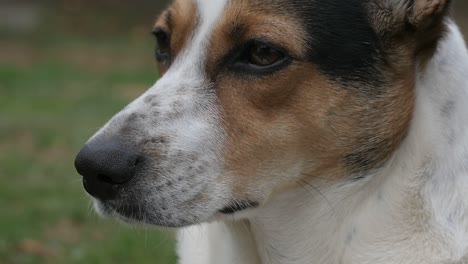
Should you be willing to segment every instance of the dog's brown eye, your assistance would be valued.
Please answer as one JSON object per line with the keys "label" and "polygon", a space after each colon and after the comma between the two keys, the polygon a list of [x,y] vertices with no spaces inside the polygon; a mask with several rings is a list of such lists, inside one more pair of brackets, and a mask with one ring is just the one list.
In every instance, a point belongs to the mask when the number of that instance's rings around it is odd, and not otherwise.
{"label": "dog's brown eye", "polygon": [[256,66],[263,67],[269,66],[274,64],[284,58],[284,55],[279,51],[264,43],[259,42],[255,42],[251,48],[248,60],[249,63]]}
{"label": "dog's brown eye", "polygon": [[169,33],[165,32],[164,30],[158,29],[153,32],[153,34],[157,40],[156,55],[156,59],[161,63],[166,63],[170,61],[170,37]]}
{"label": "dog's brown eye", "polygon": [[227,60],[230,65],[230,69],[239,73],[259,76],[273,73],[287,67],[293,60],[293,59],[284,48],[261,40],[254,39],[249,41],[240,47],[232,54],[227,57]]}

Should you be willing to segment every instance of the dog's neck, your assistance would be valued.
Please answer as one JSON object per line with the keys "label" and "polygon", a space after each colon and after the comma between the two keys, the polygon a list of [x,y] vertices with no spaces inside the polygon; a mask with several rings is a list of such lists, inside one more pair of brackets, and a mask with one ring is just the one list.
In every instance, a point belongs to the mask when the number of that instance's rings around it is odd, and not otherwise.
{"label": "dog's neck", "polygon": [[[234,243],[243,245],[239,251],[232,251],[234,255],[255,255],[254,252],[246,252],[246,245],[253,243],[258,257],[262,263],[280,264],[323,263],[466,263],[468,259],[468,57],[463,39],[455,25],[451,24],[446,36],[441,42],[436,53],[416,78],[416,104],[412,123],[407,137],[393,156],[384,167],[359,181],[343,183],[314,183],[321,193],[310,186],[277,196],[250,219],[229,225]],[[247,263],[258,263],[252,259]]]}

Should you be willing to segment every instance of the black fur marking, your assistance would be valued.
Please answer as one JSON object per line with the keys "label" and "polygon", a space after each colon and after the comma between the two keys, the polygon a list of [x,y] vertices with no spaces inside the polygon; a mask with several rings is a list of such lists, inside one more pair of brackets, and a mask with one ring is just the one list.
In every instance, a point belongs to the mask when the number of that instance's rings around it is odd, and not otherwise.
{"label": "black fur marking", "polygon": [[288,15],[292,15],[300,19],[307,33],[305,37],[308,44],[308,54],[306,60],[314,64],[333,81],[337,82],[348,88],[357,89],[361,92],[374,96],[378,95],[382,92],[384,80],[379,65],[385,63],[385,56],[377,33],[372,26],[366,5],[367,0],[258,0],[258,9],[267,9],[272,8]]}
{"label": "black fur marking", "polygon": [[349,86],[349,83],[364,83],[381,84],[381,75],[378,69],[378,64],[382,53],[379,42],[378,36],[371,24],[365,7],[364,6],[365,1],[357,0],[326,0],[318,1],[302,0],[297,2],[298,11],[302,19],[307,30],[310,44],[309,51],[309,57],[310,61],[318,66],[320,70],[334,80]]}

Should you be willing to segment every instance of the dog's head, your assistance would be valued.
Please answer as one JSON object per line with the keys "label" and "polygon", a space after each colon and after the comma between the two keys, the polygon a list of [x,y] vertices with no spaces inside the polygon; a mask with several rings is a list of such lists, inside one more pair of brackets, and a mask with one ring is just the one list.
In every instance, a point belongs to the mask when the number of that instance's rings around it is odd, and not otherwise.
{"label": "dog's head", "polygon": [[449,0],[303,0],[176,0],[157,20],[153,31],[158,43],[156,57],[162,77],[154,86],[110,120],[87,144],[77,157],[76,166],[83,179],[85,188],[95,199],[96,207],[104,214],[116,216],[125,221],[175,227],[198,223],[237,213],[265,204],[272,196],[318,178],[339,181],[351,180],[379,167],[388,159],[405,136],[413,111],[415,72],[430,57],[443,33],[443,22]]}

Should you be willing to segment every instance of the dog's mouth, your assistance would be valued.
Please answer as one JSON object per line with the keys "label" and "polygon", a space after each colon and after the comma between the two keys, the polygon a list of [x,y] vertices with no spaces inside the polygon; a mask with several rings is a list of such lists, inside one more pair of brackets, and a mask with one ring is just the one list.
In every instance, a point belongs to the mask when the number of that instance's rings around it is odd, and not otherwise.
{"label": "dog's mouth", "polygon": [[250,201],[247,200],[247,201],[236,202],[231,204],[232,205],[227,206],[220,210],[219,211],[220,213],[228,215],[232,214],[249,209],[251,209],[255,208],[259,206],[259,204],[258,202]]}

